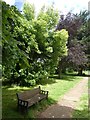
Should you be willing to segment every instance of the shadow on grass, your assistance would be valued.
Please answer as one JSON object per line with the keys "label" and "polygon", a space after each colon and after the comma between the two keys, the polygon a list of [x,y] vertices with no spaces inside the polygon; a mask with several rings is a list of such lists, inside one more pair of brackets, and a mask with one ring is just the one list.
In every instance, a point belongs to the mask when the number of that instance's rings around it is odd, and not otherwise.
{"label": "shadow on grass", "polygon": [[[56,83],[56,80],[52,77],[53,78],[50,77],[49,79],[45,79],[39,80],[36,82],[36,85],[32,85],[26,86],[28,87],[32,88],[38,85],[41,85],[52,84]],[[7,85],[3,85],[4,90],[5,89],[10,88],[14,88],[12,87],[16,85],[15,84],[9,85],[5,84]],[[25,86],[20,86],[21,87],[25,87]],[[22,90],[23,90],[23,89],[22,88]],[[18,86],[18,87],[19,87],[19,86]]]}
{"label": "shadow on grass", "polygon": [[81,75],[74,73],[69,74],[71,73],[65,75],[74,76],[86,77],[90,77],[90,75],[84,73]]}
{"label": "shadow on grass", "polygon": [[75,80],[73,79],[75,79],[77,75],[71,74],[73,75],[66,74],[62,74],[60,79],[58,76],[58,75],[51,76],[51,78],[59,80],[60,80],[73,81]]}

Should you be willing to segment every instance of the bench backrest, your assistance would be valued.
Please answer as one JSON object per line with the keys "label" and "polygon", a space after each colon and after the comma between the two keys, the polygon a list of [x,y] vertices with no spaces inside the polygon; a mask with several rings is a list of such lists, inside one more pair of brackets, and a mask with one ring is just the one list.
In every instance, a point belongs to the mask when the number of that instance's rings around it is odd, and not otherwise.
{"label": "bench backrest", "polygon": [[34,88],[36,89],[26,91],[19,93],[17,93],[18,100],[19,99],[25,100],[29,99],[37,94],[41,93],[40,92],[40,88]]}

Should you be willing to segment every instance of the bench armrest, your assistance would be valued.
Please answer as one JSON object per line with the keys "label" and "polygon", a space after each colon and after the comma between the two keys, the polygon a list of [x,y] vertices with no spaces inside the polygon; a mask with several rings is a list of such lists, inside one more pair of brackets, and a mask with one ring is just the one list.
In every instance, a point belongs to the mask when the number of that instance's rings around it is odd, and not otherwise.
{"label": "bench armrest", "polygon": [[23,107],[28,107],[28,101],[22,100],[23,99],[18,99],[18,105],[25,106]]}
{"label": "bench armrest", "polygon": [[46,95],[47,95],[48,98],[48,91],[41,90],[40,93]]}

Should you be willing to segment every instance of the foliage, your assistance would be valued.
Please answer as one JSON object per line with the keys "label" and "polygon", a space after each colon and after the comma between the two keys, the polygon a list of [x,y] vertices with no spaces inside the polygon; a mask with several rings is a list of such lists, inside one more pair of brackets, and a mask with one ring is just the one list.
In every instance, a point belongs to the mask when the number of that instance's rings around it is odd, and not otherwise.
{"label": "foliage", "polygon": [[15,6],[10,6],[8,5],[4,2],[2,2],[2,12],[3,14],[2,19],[4,20],[2,24],[3,30],[2,39],[3,51],[2,49],[3,55],[3,80],[9,82],[9,84],[14,84],[26,86],[34,85],[38,83],[43,79],[47,80],[48,79],[51,72],[52,70],[52,74],[55,70],[58,62],[58,59],[62,57],[63,55],[67,53],[67,49],[66,45],[68,36],[68,32],[64,30],[58,31],[54,31],[53,29],[57,23],[58,19],[58,12],[53,9],[55,8],[51,7],[48,7],[46,11],[40,11],[39,15],[35,19],[35,13],[34,6],[33,6],[29,4],[25,3],[22,14],[19,12]]}
{"label": "foliage", "polygon": [[2,62],[4,74],[5,76],[9,77],[11,76],[11,72],[14,68],[15,70],[15,66],[18,60],[20,60],[17,58],[22,58],[23,54],[19,49],[17,45],[18,43],[14,38],[15,34],[14,32],[14,28],[16,25],[17,24],[16,19],[19,14],[20,16],[20,14],[17,9],[13,6],[11,7],[4,2],[2,2],[2,20],[3,18],[2,27],[2,45],[3,47],[2,52],[3,56],[2,57],[3,62]]}
{"label": "foliage", "polygon": [[69,66],[70,64],[74,71],[75,70],[79,72],[78,74],[82,75],[80,74],[82,74],[82,70],[85,70],[87,66],[87,58],[84,51],[84,47],[82,46],[81,45],[78,41],[77,43],[77,40],[72,41],[70,43],[70,47],[68,51],[67,61],[69,62]]}
{"label": "foliage", "polygon": [[[84,51],[88,59],[87,66],[88,70],[90,67],[90,33],[89,35],[90,27],[90,17],[88,20],[88,14],[87,17],[86,22],[85,20],[83,25],[78,32],[78,33],[77,37],[79,41],[80,41],[83,46],[85,46],[85,47]],[[85,16],[85,15],[84,14],[84,16]]]}
{"label": "foliage", "polygon": [[60,30],[65,28],[68,32],[69,34],[69,40],[72,40],[77,34],[77,32],[80,27],[82,23],[81,18],[76,14],[69,12],[68,11],[67,15],[61,15],[59,22],[56,28],[56,30]]}
{"label": "foliage", "polygon": [[56,24],[57,25],[59,17],[59,13],[56,9],[55,11],[53,4],[52,6],[45,7],[45,6],[42,7],[37,17],[37,19],[40,19],[38,20],[42,19],[46,21],[47,23],[47,30],[55,29]]}
{"label": "foliage", "polygon": [[[88,44],[87,46],[85,42],[88,40],[85,40],[85,36],[87,36],[88,39],[89,35],[88,32],[86,34],[85,29],[86,28],[86,32],[87,31],[89,30],[87,28],[85,26],[87,20],[88,12],[86,11],[82,11],[84,12],[80,12],[80,14],[74,14],[69,12],[66,16],[62,15],[61,16],[61,17],[57,26],[56,30],[66,29],[68,31],[69,35],[68,44],[67,43],[68,49],[68,54],[67,56],[62,58],[59,63],[58,70],[59,74],[64,71],[65,73],[66,68],[70,68],[71,70],[71,68],[78,71],[80,75],[81,73],[82,75],[82,70],[84,70],[87,66],[87,58],[85,50],[86,49],[85,46],[86,45],[87,48],[88,46]],[[83,40],[85,41],[84,44],[83,45],[81,41],[83,41]],[[82,31],[84,32],[81,32]]]}
{"label": "foliage", "polygon": [[53,47],[52,60],[52,64],[55,63],[56,63],[56,66],[54,67],[57,67],[59,60],[60,59],[65,55],[67,54],[67,45],[66,47],[68,37],[67,30],[66,32],[63,28],[63,30],[54,32],[53,39],[54,39],[53,42]]}
{"label": "foliage", "polygon": [[28,4],[30,3],[25,3],[23,7],[23,11],[25,18],[29,21],[35,18],[35,9],[34,5]]}

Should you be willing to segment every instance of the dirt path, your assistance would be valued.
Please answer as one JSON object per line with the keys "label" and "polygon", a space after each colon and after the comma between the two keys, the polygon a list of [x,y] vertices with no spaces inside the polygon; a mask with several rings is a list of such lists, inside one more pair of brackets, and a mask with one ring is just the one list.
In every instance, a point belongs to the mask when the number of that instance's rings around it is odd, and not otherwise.
{"label": "dirt path", "polygon": [[43,112],[38,115],[38,118],[71,118],[72,117],[72,113],[75,108],[75,107],[81,96],[85,91],[85,87],[88,81],[88,77],[86,77],[81,81],[73,88],[67,93],[66,93],[60,101],[58,101],[58,103],[53,105],[49,107]]}

